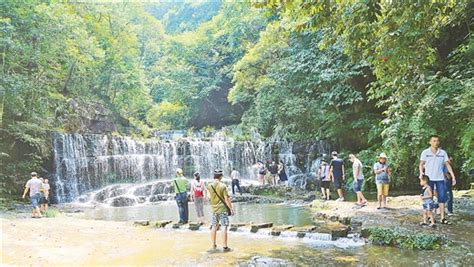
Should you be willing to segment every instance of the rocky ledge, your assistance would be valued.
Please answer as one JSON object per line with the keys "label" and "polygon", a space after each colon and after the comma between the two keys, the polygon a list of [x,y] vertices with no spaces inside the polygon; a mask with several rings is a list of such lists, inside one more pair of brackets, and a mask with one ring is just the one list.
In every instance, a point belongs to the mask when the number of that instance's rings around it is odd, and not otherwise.
{"label": "rocky ledge", "polygon": [[[401,239],[408,238],[431,239],[438,244],[429,247],[429,249],[436,247],[442,243],[441,241],[457,240],[464,238],[459,233],[459,228],[470,233],[466,227],[473,227],[467,223],[474,218],[474,190],[468,190],[466,191],[456,191],[454,198],[455,216],[449,217],[450,225],[439,224],[439,215],[435,216],[438,221],[436,228],[425,227],[419,226],[422,219],[422,210],[420,197],[418,195],[410,196],[388,197],[387,209],[377,209],[377,202],[370,202],[365,206],[361,207],[350,202],[346,202],[315,200],[310,205],[313,212],[315,221],[331,221],[340,223],[351,227],[351,232],[360,234],[370,240],[370,236],[373,235],[373,241],[387,245],[385,241],[374,238],[390,237]],[[387,242],[392,245],[401,246],[393,242]],[[412,246],[416,248],[416,243]]]}

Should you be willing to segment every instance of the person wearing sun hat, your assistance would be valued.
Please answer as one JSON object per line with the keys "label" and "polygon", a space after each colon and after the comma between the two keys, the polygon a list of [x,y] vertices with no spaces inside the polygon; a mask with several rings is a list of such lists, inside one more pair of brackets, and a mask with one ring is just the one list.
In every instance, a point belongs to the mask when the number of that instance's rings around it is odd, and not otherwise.
{"label": "person wearing sun hat", "polygon": [[387,155],[382,152],[379,156],[377,161],[374,165],[373,169],[375,174],[375,179],[377,187],[378,209],[386,208],[388,206],[386,205],[389,189],[389,176],[391,171],[387,163]]}

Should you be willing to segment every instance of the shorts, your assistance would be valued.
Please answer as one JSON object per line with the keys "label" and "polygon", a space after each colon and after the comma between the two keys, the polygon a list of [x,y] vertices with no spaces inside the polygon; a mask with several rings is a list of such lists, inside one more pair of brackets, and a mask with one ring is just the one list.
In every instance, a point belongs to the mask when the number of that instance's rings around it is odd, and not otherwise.
{"label": "shorts", "polygon": [[337,189],[341,189],[342,187],[343,181],[342,177],[334,177],[334,187]]}
{"label": "shorts", "polygon": [[47,198],[44,196],[42,196],[40,200],[40,204],[49,204],[49,202],[48,198]]}
{"label": "shorts", "polygon": [[388,196],[389,188],[389,184],[382,183],[378,183],[376,184],[377,188],[377,194],[379,195]]}
{"label": "shorts", "polygon": [[423,205],[422,206],[425,211],[432,211],[438,208],[439,207],[438,204],[433,201],[429,201],[431,202],[423,203]]}
{"label": "shorts", "polygon": [[41,195],[38,193],[36,194],[35,194],[32,196],[30,196],[30,199],[33,206],[33,208],[38,208],[39,206],[40,199]]}
{"label": "shorts", "polygon": [[220,224],[222,226],[229,226],[229,217],[227,213],[226,212],[222,213],[218,213],[220,214],[212,213],[211,224],[211,225],[216,226]]}
{"label": "shorts", "polygon": [[437,194],[437,199],[438,203],[445,203],[447,199],[446,189],[446,185],[444,180],[440,180],[442,181],[429,181],[429,184],[433,191],[433,194],[436,190]]}
{"label": "shorts", "polygon": [[330,185],[330,181],[323,181],[325,180],[321,181],[321,188],[329,189]]}
{"label": "shorts", "polygon": [[353,188],[354,192],[360,192],[363,184],[364,180],[362,180],[356,179],[355,181],[354,179]]}

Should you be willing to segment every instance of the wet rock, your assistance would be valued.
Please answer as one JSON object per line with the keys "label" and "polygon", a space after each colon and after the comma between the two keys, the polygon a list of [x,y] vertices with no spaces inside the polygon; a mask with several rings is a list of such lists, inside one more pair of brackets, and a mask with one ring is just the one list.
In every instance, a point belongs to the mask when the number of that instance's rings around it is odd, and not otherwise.
{"label": "wet rock", "polygon": [[274,236],[279,236],[281,233],[282,232],[290,229],[294,227],[293,225],[278,225],[280,226],[276,226],[272,228],[271,235]]}
{"label": "wet rock", "polygon": [[135,221],[134,224],[134,225],[145,226],[149,226],[150,222],[149,220],[137,220],[139,221]]}
{"label": "wet rock", "polygon": [[160,221],[154,222],[154,226],[158,228],[164,228],[164,227],[172,222],[171,220],[164,220]]}
{"label": "wet rock", "polygon": [[341,237],[347,237],[348,233],[349,233],[350,227],[341,223],[337,222],[333,223],[328,223],[319,228],[318,227],[318,232],[326,233],[330,233],[332,237],[333,241],[334,240]]}
{"label": "wet rock", "polygon": [[291,264],[287,261],[282,259],[268,257],[258,256],[254,256],[250,261],[246,262],[245,266],[258,267],[262,266],[269,267],[267,266],[273,267],[288,266]]}
{"label": "wet rock", "polygon": [[187,229],[194,231],[196,231],[200,229],[201,225],[200,223],[189,223],[189,228]]}
{"label": "wet rock", "polygon": [[230,231],[237,231],[238,228],[246,226],[248,224],[242,223],[234,223],[230,224],[229,232]]}
{"label": "wet rock", "polygon": [[141,204],[142,203],[146,202],[146,197],[142,196],[138,197],[137,198],[137,202]]}
{"label": "wet rock", "polygon": [[116,207],[132,206],[136,204],[136,200],[131,198],[125,197],[117,197],[113,199],[110,204],[111,206]]}
{"label": "wet rock", "polygon": [[295,227],[290,229],[290,231],[298,232],[297,233],[297,237],[302,238],[307,234],[305,233],[310,233],[316,229],[317,229],[317,226],[311,225],[309,226]]}
{"label": "wet rock", "polygon": [[141,196],[145,197],[150,195],[151,191],[153,185],[147,185],[145,186],[136,188],[133,194],[136,196]]}
{"label": "wet rock", "polygon": [[160,194],[158,195],[154,195],[149,198],[149,202],[154,202],[165,201],[169,200],[170,196],[168,195]]}
{"label": "wet rock", "polygon": [[179,223],[174,223],[172,226],[173,229],[176,229],[185,228],[187,224]]}
{"label": "wet rock", "polygon": [[252,224],[251,227],[251,231],[252,233],[256,233],[259,229],[269,228],[273,226],[273,223],[262,223],[258,224]]}

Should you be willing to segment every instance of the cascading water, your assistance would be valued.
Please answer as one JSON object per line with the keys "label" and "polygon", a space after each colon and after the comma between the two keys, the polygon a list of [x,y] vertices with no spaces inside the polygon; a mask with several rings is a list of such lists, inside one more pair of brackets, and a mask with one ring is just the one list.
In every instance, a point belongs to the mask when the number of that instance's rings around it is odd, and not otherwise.
{"label": "cascading water", "polygon": [[256,179],[255,165],[257,161],[272,160],[283,160],[290,181],[297,185],[302,176],[310,177],[309,172],[313,171],[315,163],[321,153],[328,153],[329,145],[322,141],[311,142],[263,141],[235,141],[230,139],[216,138],[183,138],[175,140],[162,140],[156,139],[136,140],[129,137],[105,135],[55,134],[53,141],[53,158],[54,162],[53,181],[53,199],[58,202],[70,202],[75,200],[83,193],[117,183],[143,183],[160,179],[171,179],[174,175],[176,168],[182,168],[189,177],[197,169],[203,178],[211,178],[213,170],[217,168],[223,169],[227,177],[233,168],[238,169],[244,179]]}

